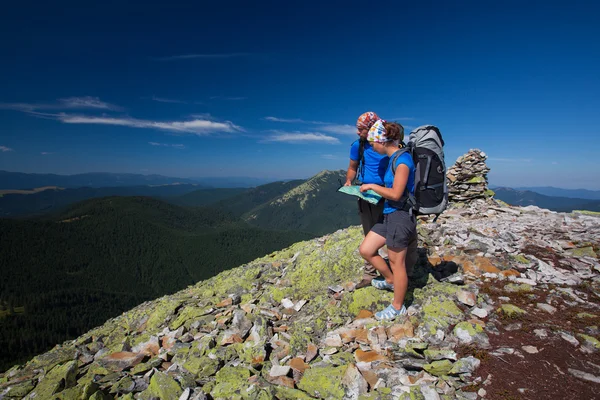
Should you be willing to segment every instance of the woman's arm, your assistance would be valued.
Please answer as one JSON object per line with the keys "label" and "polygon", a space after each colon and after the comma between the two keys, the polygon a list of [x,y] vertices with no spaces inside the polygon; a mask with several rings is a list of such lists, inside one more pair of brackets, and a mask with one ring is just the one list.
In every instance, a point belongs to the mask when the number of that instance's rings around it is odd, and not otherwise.
{"label": "woman's arm", "polygon": [[389,200],[398,201],[402,196],[405,190],[409,175],[409,169],[407,165],[403,164],[399,164],[396,170],[393,184],[392,188],[388,188],[375,184],[364,184],[360,187],[360,191],[364,192],[370,189],[374,191],[383,197]]}

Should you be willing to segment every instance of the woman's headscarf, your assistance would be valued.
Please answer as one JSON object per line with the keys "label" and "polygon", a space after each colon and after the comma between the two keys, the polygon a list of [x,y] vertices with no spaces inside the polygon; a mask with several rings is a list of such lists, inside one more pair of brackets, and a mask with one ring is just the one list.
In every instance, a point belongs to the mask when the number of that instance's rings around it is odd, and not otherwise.
{"label": "woman's headscarf", "polygon": [[384,120],[377,120],[369,130],[367,137],[367,141],[371,142],[384,143],[392,141],[397,143],[398,145],[399,141],[398,140],[394,140],[387,137],[387,133],[386,129],[384,125],[387,122]]}
{"label": "woman's headscarf", "polygon": [[370,112],[366,112],[359,116],[358,121],[357,119],[356,127],[360,129],[370,129],[373,125],[380,118],[373,112],[368,111]]}

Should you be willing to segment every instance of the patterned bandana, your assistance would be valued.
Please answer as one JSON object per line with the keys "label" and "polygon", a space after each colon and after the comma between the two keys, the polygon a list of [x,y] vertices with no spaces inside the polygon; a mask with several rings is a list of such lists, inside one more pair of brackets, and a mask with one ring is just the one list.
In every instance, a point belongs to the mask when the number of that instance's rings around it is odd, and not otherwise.
{"label": "patterned bandana", "polygon": [[359,129],[370,129],[373,125],[380,118],[373,112],[367,112],[360,115],[355,126]]}
{"label": "patterned bandana", "polygon": [[384,143],[392,140],[386,137],[386,130],[384,126],[385,120],[377,120],[372,126],[369,130],[367,138],[368,142]]}

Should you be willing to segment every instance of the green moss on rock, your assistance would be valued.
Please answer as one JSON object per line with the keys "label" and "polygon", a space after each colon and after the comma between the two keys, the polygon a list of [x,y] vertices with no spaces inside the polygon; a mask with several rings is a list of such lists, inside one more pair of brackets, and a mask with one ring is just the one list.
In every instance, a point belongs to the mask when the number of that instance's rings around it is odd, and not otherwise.
{"label": "green moss on rock", "polygon": [[505,317],[508,318],[518,318],[528,313],[524,310],[514,305],[510,304],[503,304],[496,310],[500,313]]}
{"label": "green moss on rock", "polygon": [[429,364],[424,365],[423,369],[432,375],[436,376],[440,376],[447,375],[452,368],[453,364],[450,360],[444,359],[445,360],[434,361]]}
{"label": "green moss on rock", "polygon": [[322,398],[341,399],[344,395],[344,389],[342,386],[341,382],[346,372],[347,366],[340,366],[338,367],[331,367],[311,368],[305,371],[304,375],[298,384],[298,388],[304,391],[314,397]]}
{"label": "green moss on rock", "polygon": [[55,394],[60,392],[65,389],[75,386],[78,368],[77,367],[77,361],[71,361],[61,365],[57,365],[44,376],[35,388],[30,394],[30,398],[49,399]]}
{"label": "green moss on rock", "polygon": [[594,251],[594,250],[592,246],[585,246],[587,247],[582,247],[568,250],[567,253],[574,257],[582,257],[586,256],[588,257],[597,258],[597,254]]}
{"label": "green moss on rock", "polygon": [[345,296],[342,302],[342,305],[355,317],[362,310],[378,311],[380,309],[385,307],[389,304],[393,297],[392,293],[377,289],[373,287],[368,287],[354,291]]}
{"label": "green moss on rock", "polygon": [[216,399],[229,399],[244,392],[249,386],[248,380],[251,374],[248,368],[238,366],[240,367],[225,367],[217,372],[216,377],[215,385],[210,392],[211,396]]}
{"label": "green moss on rock", "polygon": [[480,176],[475,176],[468,180],[466,183],[472,184],[485,183],[486,181],[486,179],[484,177]]}
{"label": "green moss on rock", "polygon": [[32,380],[27,380],[16,384],[11,384],[5,393],[6,397],[11,398],[21,398],[27,395],[34,387]]}
{"label": "green moss on rock", "polygon": [[597,350],[600,350],[600,341],[597,339],[591,336],[583,334],[579,334],[580,337],[591,347],[592,347]]}
{"label": "green moss on rock", "polygon": [[150,384],[148,388],[144,393],[155,396],[161,399],[177,399],[183,392],[183,391],[177,382],[173,378],[166,374],[157,370],[152,376],[150,380]]}

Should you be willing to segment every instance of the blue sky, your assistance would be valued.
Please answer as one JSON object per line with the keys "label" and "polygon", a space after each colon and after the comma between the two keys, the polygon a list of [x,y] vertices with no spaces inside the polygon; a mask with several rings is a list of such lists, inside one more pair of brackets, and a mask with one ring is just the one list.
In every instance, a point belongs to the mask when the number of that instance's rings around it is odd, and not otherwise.
{"label": "blue sky", "polygon": [[439,126],[446,142],[446,158],[449,165],[471,148],[480,148],[489,155],[491,185],[581,187],[599,190],[600,128],[600,25],[596,22],[600,7],[591,1],[417,2],[209,2],[97,2],[93,4],[58,2],[14,2],[4,6],[0,19],[0,153],[0,170],[70,174],[92,171],[150,173],[186,177],[215,176],[250,176],[277,179],[306,178],[324,169],[346,169],[357,116],[370,109],[385,119],[400,121],[408,130],[427,123]]}

